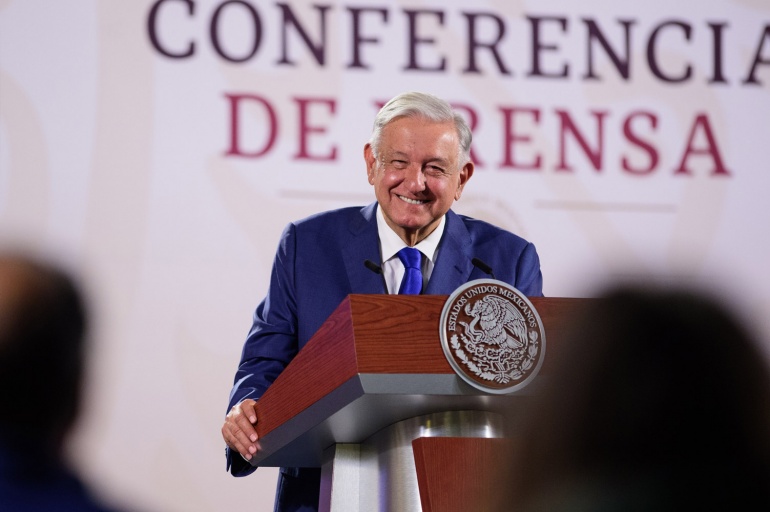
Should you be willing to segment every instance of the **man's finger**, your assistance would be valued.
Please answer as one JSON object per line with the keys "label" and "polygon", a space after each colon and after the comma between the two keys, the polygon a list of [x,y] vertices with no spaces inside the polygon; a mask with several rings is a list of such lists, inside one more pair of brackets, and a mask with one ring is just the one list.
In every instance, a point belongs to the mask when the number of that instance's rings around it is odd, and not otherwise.
{"label": "man's finger", "polygon": [[250,399],[246,399],[238,405],[242,408],[240,409],[251,424],[256,424],[258,420],[256,412],[256,401]]}
{"label": "man's finger", "polygon": [[260,443],[251,442],[245,433],[232,422],[226,422],[222,429],[223,438],[228,446],[238,452],[247,459],[249,459],[261,449]]}
{"label": "man's finger", "polygon": [[232,431],[236,436],[240,431],[247,440],[253,442],[257,442],[258,436],[253,423],[249,420],[248,415],[244,413],[245,412],[241,410],[228,418],[232,426]]}

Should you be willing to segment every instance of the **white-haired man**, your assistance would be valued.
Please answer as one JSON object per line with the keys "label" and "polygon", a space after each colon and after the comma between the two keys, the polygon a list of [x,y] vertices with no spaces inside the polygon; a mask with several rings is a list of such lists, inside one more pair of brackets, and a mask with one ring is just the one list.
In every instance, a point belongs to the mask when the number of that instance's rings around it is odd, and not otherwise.
{"label": "white-haired man", "polygon": [[[227,445],[228,469],[238,477],[255,470],[248,462],[259,449],[255,402],[345,297],[352,293],[398,293],[408,274],[400,254],[403,248],[414,248],[419,270],[412,293],[448,294],[467,281],[486,277],[491,266],[496,278],[509,283],[528,296],[542,296],[542,278],[538,255],[532,243],[488,223],[453,213],[450,208],[459,198],[475,167],[470,158],[471,132],[463,118],[445,101],[428,94],[413,92],[394,97],[378,112],[370,141],[363,147],[368,180],[374,188],[376,202],[364,207],[353,207],[322,213],[290,224],[283,233],[273,267],[268,294],[256,310],[239,365],[222,434]],[[281,468],[275,505],[277,511],[316,511],[318,506],[320,478],[319,468]],[[363,263],[368,260],[381,268],[382,276],[374,272]],[[482,259],[484,270],[473,262]]]}

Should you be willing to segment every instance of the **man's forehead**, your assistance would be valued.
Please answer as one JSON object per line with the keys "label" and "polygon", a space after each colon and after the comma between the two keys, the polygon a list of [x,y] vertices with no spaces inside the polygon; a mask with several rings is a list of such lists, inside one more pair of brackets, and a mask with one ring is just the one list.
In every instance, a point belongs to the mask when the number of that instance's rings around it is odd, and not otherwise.
{"label": "man's forehead", "polygon": [[413,130],[399,130],[397,126],[390,130],[391,123],[385,127],[384,133],[380,140],[381,153],[390,156],[405,156],[425,158],[427,154],[431,158],[452,159],[459,148],[459,141],[453,125],[446,123],[429,123],[430,131],[420,131],[419,127]]}
{"label": "man's forehead", "polygon": [[381,128],[383,132],[395,132],[401,128],[407,126],[415,130],[421,130],[441,131],[454,137],[457,137],[457,129],[455,125],[452,121],[436,121],[423,117],[400,116],[391,120]]}

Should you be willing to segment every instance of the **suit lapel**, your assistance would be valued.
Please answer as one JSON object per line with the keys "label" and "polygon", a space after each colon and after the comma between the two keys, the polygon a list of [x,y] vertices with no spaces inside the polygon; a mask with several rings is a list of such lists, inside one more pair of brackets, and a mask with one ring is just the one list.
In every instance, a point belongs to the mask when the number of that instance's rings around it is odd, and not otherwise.
{"label": "suit lapel", "polygon": [[[376,203],[372,203],[355,213],[349,224],[349,237],[343,241],[342,255],[351,288],[351,293],[372,294],[387,294],[383,277],[369,270],[364,264],[364,260],[370,260],[378,265],[382,265],[379,244],[376,217]],[[451,209],[447,214],[445,230],[440,243],[438,257],[425,293],[429,294],[446,295],[450,294],[458,287],[467,282],[473,268],[468,250],[471,246],[470,236],[461,219]]]}
{"label": "suit lapel", "polygon": [[379,243],[375,213],[376,209],[376,203],[372,203],[354,214],[349,224],[349,237],[345,239],[346,243],[342,246],[342,255],[351,288],[351,293],[370,294],[381,294],[386,293],[383,276],[375,273],[364,265],[364,261],[368,259],[381,266]]}
{"label": "suit lapel", "polygon": [[437,295],[449,295],[458,287],[467,281],[473,269],[472,258],[468,253],[471,243],[470,236],[461,219],[451,210],[447,212],[445,231],[439,244],[438,257],[425,293]]}

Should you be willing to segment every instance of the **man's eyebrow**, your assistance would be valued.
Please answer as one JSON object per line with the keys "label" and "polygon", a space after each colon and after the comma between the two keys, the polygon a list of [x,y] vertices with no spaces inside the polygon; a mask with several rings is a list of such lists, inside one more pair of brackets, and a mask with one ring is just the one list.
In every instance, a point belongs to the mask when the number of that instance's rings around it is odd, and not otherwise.
{"label": "man's eyebrow", "polygon": [[405,153],[397,150],[395,151],[391,151],[384,154],[383,157],[388,158],[393,158],[408,159],[408,155]]}

